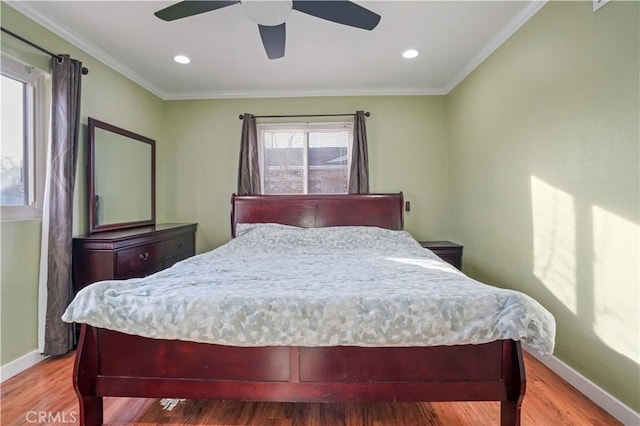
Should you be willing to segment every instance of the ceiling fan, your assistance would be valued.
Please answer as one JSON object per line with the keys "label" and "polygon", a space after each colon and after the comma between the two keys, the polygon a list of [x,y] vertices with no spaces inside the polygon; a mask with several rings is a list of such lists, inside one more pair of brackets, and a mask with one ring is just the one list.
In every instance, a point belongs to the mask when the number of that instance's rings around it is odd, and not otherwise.
{"label": "ceiling fan", "polygon": [[213,0],[185,0],[155,12],[155,16],[166,21],[171,21],[211,11],[240,3],[247,17],[258,24],[259,31],[268,59],[276,59],[284,56],[286,35],[285,21],[292,10],[296,10],[319,18],[353,27],[369,30],[375,29],[381,18],[379,15],[351,1],[332,0]]}

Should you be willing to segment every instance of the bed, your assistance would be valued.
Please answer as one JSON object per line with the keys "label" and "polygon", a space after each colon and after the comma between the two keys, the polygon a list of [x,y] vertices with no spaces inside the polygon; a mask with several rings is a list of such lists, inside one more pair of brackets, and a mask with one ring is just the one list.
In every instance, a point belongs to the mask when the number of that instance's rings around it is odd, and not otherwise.
{"label": "bed", "polygon": [[[495,338],[496,328],[509,328],[513,318],[499,320],[500,326],[469,326],[472,344],[459,344],[449,341],[449,331],[427,335],[428,322],[415,319],[433,310],[429,296],[422,299],[425,309],[413,305],[420,281],[413,282],[409,270],[418,269],[436,274],[464,291],[473,281],[415,243],[416,252],[395,251],[398,246],[411,245],[403,229],[403,195],[395,194],[336,195],[232,196],[231,212],[232,241],[211,252],[193,257],[153,276],[122,286],[117,282],[95,283],[78,293],[63,319],[82,323],[74,370],[74,387],[79,399],[79,417],[82,425],[103,424],[102,400],[103,396],[297,402],[407,402],[430,401],[500,401],[499,424],[518,425],[525,388],[525,374],[520,340],[526,341],[532,328],[543,333],[530,339],[544,352],[552,352],[555,324],[550,314],[527,298],[527,322],[509,338]],[[389,234],[389,254],[382,257],[399,270],[389,274],[389,282],[378,289],[377,279],[362,279],[358,268],[310,275],[306,268],[316,268],[317,242],[325,236],[344,250],[343,234],[349,232],[348,244],[355,240],[372,249]],[[324,263],[324,271],[339,270],[337,262],[348,259],[366,269],[367,254],[349,247]],[[185,288],[174,285],[175,276],[186,276],[186,286],[208,294],[226,276],[233,287],[221,287],[215,297],[195,296],[183,301],[180,297]],[[256,267],[259,274],[246,279],[247,271],[264,255],[266,263],[293,262],[301,267]],[[359,286],[335,306],[324,303],[350,280]],[[409,310],[414,316],[407,315],[376,325],[376,317],[394,309]],[[375,291],[404,294],[408,298],[396,303],[382,301]],[[298,308],[296,297],[300,293],[313,293],[315,304]],[[310,291],[312,275],[328,275],[323,287]],[[250,298],[254,292],[260,305],[236,308],[240,301]],[[457,334],[464,334],[454,317],[445,322]],[[215,322],[226,316],[242,320],[231,325]],[[174,307],[151,310],[160,298]],[[168,321],[152,328],[148,324],[153,316]],[[464,311],[456,302],[448,302],[453,313]],[[102,311],[109,312],[109,320],[98,321]],[[385,335],[370,330],[374,329],[397,330]],[[474,283],[482,294],[490,286]],[[271,281],[284,283],[285,290],[272,286]],[[301,245],[292,251],[290,240]],[[216,296],[225,303],[211,304]],[[174,310],[183,311],[184,317],[178,317]],[[187,270],[201,271],[197,277]],[[511,292],[503,300],[514,300]],[[271,251],[280,255],[268,258]],[[304,275],[294,277],[292,270]]]}

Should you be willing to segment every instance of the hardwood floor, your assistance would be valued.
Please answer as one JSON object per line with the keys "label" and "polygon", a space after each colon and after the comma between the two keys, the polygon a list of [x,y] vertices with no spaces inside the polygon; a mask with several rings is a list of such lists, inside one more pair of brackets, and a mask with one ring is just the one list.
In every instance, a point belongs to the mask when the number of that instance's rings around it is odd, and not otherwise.
{"label": "hardwood floor", "polygon": [[[158,399],[105,398],[104,420],[106,425],[254,425],[269,426],[275,425],[326,426],[338,425],[361,426],[450,425],[484,425],[499,424],[499,403],[463,403],[328,404],[252,403],[213,401],[181,401],[172,411],[163,410]],[[77,401],[72,386],[73,353],[60,358],[47,360],[8,380],[1,387],[1,425],[67,425],[78,424]],[[527,390],[522,411],[522,425],[619,425],[617,421],[529,355],[525,355],[527,378]]]}

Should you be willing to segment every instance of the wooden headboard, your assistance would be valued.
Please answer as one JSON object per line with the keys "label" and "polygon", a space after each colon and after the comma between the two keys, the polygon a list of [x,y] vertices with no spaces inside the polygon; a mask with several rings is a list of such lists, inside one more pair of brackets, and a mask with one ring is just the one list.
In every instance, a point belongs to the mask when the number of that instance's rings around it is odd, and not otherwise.
{"label": "wooden headboard", "polygon": [[236,224],[241,223],[276,223],[304,227],[349,226],[374,226],[396,230],[403,230],[403,193],[390,194],[344,194],[336,195],[316,194],[294,195],[232,195],[231,204],[231,223],[232,237],[236,236]]}

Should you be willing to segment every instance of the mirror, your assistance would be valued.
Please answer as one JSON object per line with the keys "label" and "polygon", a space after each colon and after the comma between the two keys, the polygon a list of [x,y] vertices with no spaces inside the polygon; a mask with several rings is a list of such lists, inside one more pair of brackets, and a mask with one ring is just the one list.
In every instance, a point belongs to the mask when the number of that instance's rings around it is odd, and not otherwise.
{"label": "mirror", "polygon": [[89,233],[117,230],[155,224],[155,141],[148,138],[89,117],[88,121],[89,139],[89,168],[88,172],[89,184]]}

